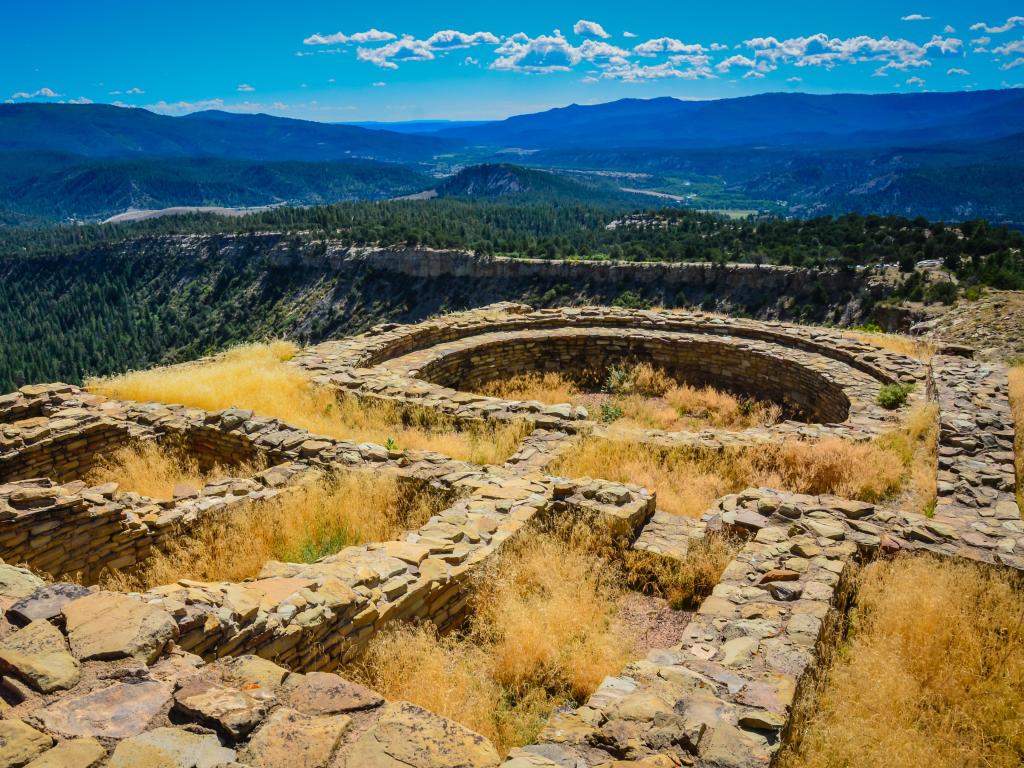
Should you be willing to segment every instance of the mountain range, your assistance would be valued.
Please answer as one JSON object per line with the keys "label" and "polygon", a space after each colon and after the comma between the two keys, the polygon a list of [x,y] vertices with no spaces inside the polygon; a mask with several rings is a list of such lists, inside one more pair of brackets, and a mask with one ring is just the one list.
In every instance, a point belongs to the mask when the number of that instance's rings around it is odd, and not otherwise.
{"label": "mountain range", "polygon": [[[103,218],[128,209],[196,205],[318,204],[350,199],[381,199],[434,189],[447,196],[514,198],[518,195],[589,199],[642,200],[617,194],[623,188],[665,195],[645,205],[681,204],[703,208],[736,208],[802,216],[851,211],[917,215],[948,220],[982,217],[1017,224],[1024,222],[1024,90],[879,95],[774,93],[710,101],[626,99],[598,105],[576,105],[490,122],[421,121],[402,124],[329,124],[263,115],[207,111],[176,117],[105,105],[0,104],[0,225]],[[446,184],[438,178],[480,162],[492,169],[465,186],[465,177]],[[509,163],[535,168],[527,183],[509,182]]]}

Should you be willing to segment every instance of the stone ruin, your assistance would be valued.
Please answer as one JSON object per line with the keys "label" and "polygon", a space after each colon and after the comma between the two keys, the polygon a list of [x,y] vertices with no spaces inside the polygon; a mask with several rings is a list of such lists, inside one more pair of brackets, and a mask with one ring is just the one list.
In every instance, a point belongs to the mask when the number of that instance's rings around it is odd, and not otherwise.
{"label": "stone ruin", "polygon": [[[590,768],[598,766],[765,766],[800,724],[798,703],[817,667],[827,662],[848,600],[855,563],[875,554],[919,550],[1024,570],[1024,530],[1016,502],[1012,428],[1005,368],[954,355],[936,355],[929,365],[823,329],[690,313],[595,308],[543,310],[503,303],[412,325],[381,325],[366,334],[305,349],[292,362],[320,384],[365,400],[382,399],[442,411],[460,422],[524,420],[533,428],[516,453],[502,466],[480,466],[433,453],[325,438],[246,410],[211,412],[175,405],[115,401],[63,384],[29,386],[0,398],[0,560],[0,604],[0,690],[7,707],[0,725],[0,766],[188,766],[251,766]],[[392,702],[333,673],[389,621],[429,620],[446,632],[466,620],[469,577],[508,540],[542,519],[584,517],[608,526],[632,548],[684,561],[692,542],[724,528],[745,542],[676,641],[608,678],[582,707],[553,714],[534,745],[513,750],[503,763],[483,736],[405,702]],[[868,440],[902,416],[875,404],[881,386],[896,382],[914,385],[908,405],[928,399],[939,407],[938,504],[931,518],[852,500],[755,488],[721,498],[698,520],[662,513],[650,489],[597,479],[554,477],[546,469],[587,435],[671,446],[729,447],[785,438]],[[316,471],[389,473],[414,491],[432,489],[447,507],[396,540],[353,546],[309,564],[268,562],[256,577],[239,583],[182,580],[140,594],[105,591],[94,586],[106,568],[129,571],[194,526],[286,492],[303,475]],[[578,407],[498,399],[472,391],[513,373],[599,369],[636,357],[650,361],[687,380],[786,403],[786,420],[772,427],[675,433],[603,426]],[[140,439],[172,444],[204,465],[236,466],[259,457],[267,469],[158,500],[83,481],[99,455]]]}

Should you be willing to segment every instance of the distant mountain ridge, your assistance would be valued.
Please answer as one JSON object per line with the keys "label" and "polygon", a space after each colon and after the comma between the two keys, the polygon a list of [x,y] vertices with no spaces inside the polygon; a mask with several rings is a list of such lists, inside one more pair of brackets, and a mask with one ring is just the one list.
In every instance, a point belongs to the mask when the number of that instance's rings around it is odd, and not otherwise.
{"label": "distant mountain ridge", "polygon": [[28,104],[0,105],[0,152],[61,152],[90,158],[185,157],[212,157],[249,160],[322,162],[356,158],[397,161],[430,160],[435,154],[462,143],[433,136],[411,135],[339,124],[328,124],[260,114],[239,114],[217,111],[198,112],[182,117],[159,115],[143,109],[131,109],[105,105]]}
{"label": "distant mountain ridge", "polygon": [[920,145],[952,141],[988,140],[1019,132],[1024,124],[1024,89],[995,91],[867,95],[850,94],[816,95],[797,93],[771,93],[739,98],[704,101],[685,101],[669,97],[646,100],[628,99],[589,106],[573,105],[478,126],[441,129],[436,135],[480,145],[544,149],[597,146],[608,149],[639,147],[683,149],[755,145],[856,148],[897,144]]}

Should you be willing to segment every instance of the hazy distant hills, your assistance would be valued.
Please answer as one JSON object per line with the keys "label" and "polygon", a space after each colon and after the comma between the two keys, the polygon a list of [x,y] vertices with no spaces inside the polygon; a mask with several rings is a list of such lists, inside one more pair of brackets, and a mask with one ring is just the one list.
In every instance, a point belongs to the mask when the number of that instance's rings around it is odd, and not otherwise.
{"label": "hazy distant hills", "polygon": [[856,148],[987,140],[1020,132],[1024,126],[1024,90],[876,95],[820,95],[777,93],[710,101],[684,101],[672,98],[644,100],[629,99],[589,106],[574,105],[478,126],[444,128],[437,135],[481,145],[541,149],[596,147],[609,150],[635,148],[692,149],[715,147],[768,145],[777,147]]}
{"label": "hazy distant hills", "polygon": [[[0,225],[110,216],[128,209],[196,205],[249,206],[275,203],[316,204],[355,199],[375,200],[434,189],[442,196],[514,199],[568,199],[648,207],[668,205],[769,211],[798,216],[855,211],[956,220],[979,218],[1024,224],[1024,90],[878,95],[819,95],[779,93],[713,101],[628,99],[590,106],[575,105],[495,122],[414,121],[407,123],[329,124],[269,116],[207,111],[178,118],[104,105],[0,104]],[[647,200],[622,191],[621,186],[669,194]],[[510,159],[517,165],[559,171],[550,175],[507,165]],[[438,182],[451,168],[468,170]]]}
{"label": "hazy distant hills", "polygon": [[48,151],[66,153],[92,158],[167,157],[208,157],[268,161],[328,161],[357,158],[397,161],[423,160],[461,143],[434,136],[407,135],[340,124],[329,124],[263,115],[238,114],[216,111],[197,112],[183,117],[162,116],[143,109],[128,109],[105,105],[18,104],[0,106],[0,152]]}

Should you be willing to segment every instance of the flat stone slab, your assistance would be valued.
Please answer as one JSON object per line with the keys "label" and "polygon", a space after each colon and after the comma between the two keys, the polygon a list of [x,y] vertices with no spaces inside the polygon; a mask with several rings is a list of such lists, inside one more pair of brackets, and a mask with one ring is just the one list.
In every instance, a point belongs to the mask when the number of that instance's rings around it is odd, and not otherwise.
{"label": "flat stone slab", "polygon": [[64,698],[35,713],[47,730],[64,737],[90,737],[123,739],[141,733],[155,716],[168,708],[173,688],[172,682],[147,681],[121,682],[81,695]]}
{"label": "flat stone slab", "polygon": [[29,595],[15,602],[7,611],[7,616],[17,624],[27,624],[38,619],[53,621],[60,617],[65,606],[72,601],[90,594],[90,590],[77,584],[65,583],[58,583],[38,588]]}
{"label": "flat stone slab", "polygon": [[40,732],[20,720],[13,719],[0,721],[0,768],[16,768],[23,766],[50,747],[54,741],[49,735]]}
{"label": "flat stone slab", "polygon": [[28,764],[25,768],[95,768],[106,756],[106,751],[97,739],[89,738],[80,738],[59,743]]}
{"label": "flat stone slab", "polygon": [[307,716],[286,707],[281,707],[275,711],[262,728],[255,733],[247,746],[240,754],[240,759],[253,768],[277,768],[282,765],[291,768],[324,768],[330,763],[341,738],[351,721],[348,716]]}
{"label": "flat stone slab", "polygon": [[285,684],[281,693],[282,703],[304,714],[317,715],[340,714],[377,707],[384,703],[384,699],[372,690],[346,680],[335,674],[319,672],[311,672],[304,675],[290,676]]}
{"label": "flat stone slab", "polygon": [[500,759],[493,745],[484,737],[454,722],[407,702],[394,702],[385,707],[378,722],[345,751],[340,762],[340,768],[488,768],[499,765]]}
{"label": "flat stone slab", "polygon": [[194,733],[184,729],[164,727],[145,732],[120,742],[115,749],[107,768],[221,768],[233,764],[236,756],[234,750],[222,747],[215,735]]}
{"label": "flat stone slab", "polygon": [[63,609],[71,650],[80,660],[99,659],[116,659],[130,657],[152,664],[159,656],[170,641],[177,639],[178,631],[176,623],[166,612],[124,595],[111,592],[97,592],[68,603]]}
{"label": "flat stone slab", "polygon": [[11,634],[0,643],[0,670],[17,677],[39,692],[46,693],[73,687],[80,677],[79,663],[68,651],[64,636],[57,628],[44,619],[39,619]]}

